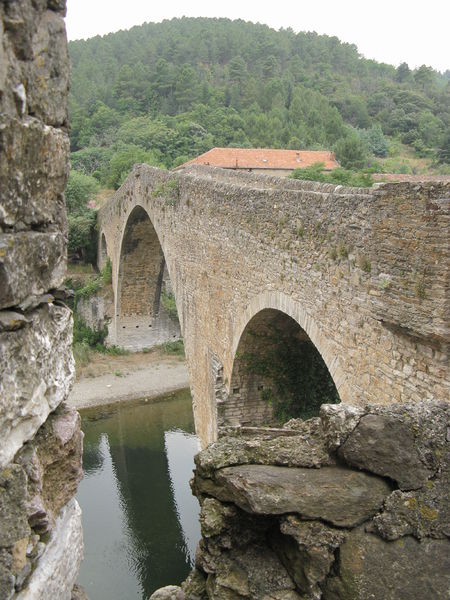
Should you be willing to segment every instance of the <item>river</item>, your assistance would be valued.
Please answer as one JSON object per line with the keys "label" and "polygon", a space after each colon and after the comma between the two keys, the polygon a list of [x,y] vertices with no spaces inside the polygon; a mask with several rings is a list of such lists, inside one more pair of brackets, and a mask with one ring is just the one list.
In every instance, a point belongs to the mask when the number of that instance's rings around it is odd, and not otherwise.
{"label": "river", "polygon": [[194,465],[193,457],[199,448],[194,431],[191,396],[187,389],[150,402],[145,401],[102,407],[81,411],[83,430],[85,434],[83,463],[85,476],[80,485],[77,497],[83,512],[85,555],[78,580],[91,600],[146,600],[155,589],[170,584],[179,584],[188,574],[193,563],[196,545],[200,537],[198,501],[191,494],[189,483]]}

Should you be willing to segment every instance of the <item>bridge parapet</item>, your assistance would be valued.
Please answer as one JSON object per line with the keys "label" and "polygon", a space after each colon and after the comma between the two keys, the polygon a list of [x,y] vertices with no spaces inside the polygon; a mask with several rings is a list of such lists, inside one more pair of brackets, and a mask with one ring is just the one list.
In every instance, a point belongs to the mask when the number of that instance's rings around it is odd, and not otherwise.
{"label": "bridge parapet", "polygon": [[123,235],[132,208],[140,206],[146,211],[160,243],[173,286],[189,364],[197,427],[205,442],[216,436],[216,388],[210,356],[215,356],[223,366],[223,384],[229,391],[237,345],[253,307],[272,308],[292,316],[304,329],[321,354],[337,386],[342,401],[357,404],[448,399],[449,377],[446,355],[448,348],[449,250],[448,237],[450,185],[446,183],[401,184],[397,183],[377,184],[368,190],[196,167],[175,174],[139,164],[114,197],[99,212],[99,240],[105,235],[107,250],[113,264],[113,283],[116,295]]}

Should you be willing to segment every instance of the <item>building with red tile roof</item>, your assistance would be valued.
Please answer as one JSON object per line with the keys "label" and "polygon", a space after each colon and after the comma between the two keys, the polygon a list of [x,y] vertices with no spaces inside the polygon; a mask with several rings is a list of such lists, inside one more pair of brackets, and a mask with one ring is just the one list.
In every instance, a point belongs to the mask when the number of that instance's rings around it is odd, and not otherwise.
{"label": "building with red tile roof", "polygon": [[323,163],[325,170],[330,171],[340,166],[332,152],[322,150],[318,151],[256,148],[258,149],[236,148],[213,148],[207,152],[179,166],[176,170],[182,169],[192,165],[202,164],[221,168],[283,176],[288,176],[295,169],[308,167],[319,162]]}

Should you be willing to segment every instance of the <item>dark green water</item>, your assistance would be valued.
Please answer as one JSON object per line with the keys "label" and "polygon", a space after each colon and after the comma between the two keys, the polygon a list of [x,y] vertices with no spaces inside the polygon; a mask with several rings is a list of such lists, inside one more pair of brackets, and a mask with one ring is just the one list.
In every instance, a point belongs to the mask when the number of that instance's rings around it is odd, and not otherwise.
{"label": "dark green water", "polygon": [[197,500],[192,496],[188,482],[192,475],[193,457],[198,450],[198,442],[195,436],[190,392],[184,390],[155,403],[144,402],[82,411],[82,426],[84,433],[84,462],[85,477],[80,485],[77,497],[83,512],[85,555],[79,578],[90,600],[144,600],[158,587],[180,583],[187,575],[193,563],[196,544],[200,537]]}

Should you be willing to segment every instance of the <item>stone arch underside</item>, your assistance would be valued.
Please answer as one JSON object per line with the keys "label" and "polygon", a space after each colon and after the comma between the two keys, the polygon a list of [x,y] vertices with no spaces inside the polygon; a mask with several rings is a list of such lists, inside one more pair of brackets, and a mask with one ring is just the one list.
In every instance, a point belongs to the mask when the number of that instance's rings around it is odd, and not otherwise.
{"label": "stone arch underside", "polygon": [[[253,299],[236,325],[233,343],[233,362],[226,393],[222,393],[217,403],[218,425],[246,425],[257,426],[286,420],[286,406],[298,416],[308,418],[317,414],[321,403],[339,402],[348,396],[345,378],[339,363],[316,326],[296,302],[280,293],[267,292]],[[280,377],[273,376],[280,371]]]}
{"label": "stone arch underside", "polygon": [[172,289],[163,251],[157,234],[146,211],[140,206],[136,206],[130,213],[123,233],[118,264],[114,322],[108,341],[130,350],[139,350],[181,338],[180,327],[176,313]]}

